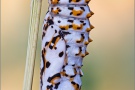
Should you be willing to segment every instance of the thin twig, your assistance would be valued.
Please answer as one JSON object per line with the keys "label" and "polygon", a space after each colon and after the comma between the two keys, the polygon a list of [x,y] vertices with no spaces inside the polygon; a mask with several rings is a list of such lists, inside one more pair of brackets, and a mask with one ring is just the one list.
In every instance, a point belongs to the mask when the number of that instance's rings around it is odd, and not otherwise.
{"label": "thin twig", "polygon": [[35,58],[36,54],[37,41],[38,37],[39,25],[40,20],[40,16],[41,10],[42,0],[31,0],[31,10],[30,21],[29,30],[28,41],[27,52],[26,61],[25,72],[24,79],[23,90],[32,90],[33,77],[34,73]]}

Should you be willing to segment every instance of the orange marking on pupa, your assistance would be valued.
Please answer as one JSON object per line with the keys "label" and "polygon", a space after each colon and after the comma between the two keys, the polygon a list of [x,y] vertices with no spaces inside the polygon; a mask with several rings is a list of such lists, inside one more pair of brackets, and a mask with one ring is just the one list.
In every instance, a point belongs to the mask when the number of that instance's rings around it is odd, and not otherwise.
{"label": "orange marking on pupa", "polygon": [[92,16],[91,13],[88,13],[86,16],[86,18],[90,18]]}
{"label": "orange marking on pupa", "polygon": [[61,11],[58,7],[54,10],[52,7],[52,12],[55,14],[59,14],[60,10]]}
{"label": "orange marking on pupa", "polygon": [[64,25],[66,26],[58,26],[63,30],[68,30],[69,29],[69,25]]}
{"label": "orange marking on pupa", "polygon": [[91,28],[87,28],[86,30],[87,32],[91,31]]}
{"label": "orange marking on pupa", "polygon": [[57,46],[56,45],[60,39],[60,37],[57,37],[57,38],[54,44],[53,48]]}
{"label": "orange marking on pupa", "polygon": [[72,10],[72,14],[75,16],[79,16],[82,15],[83,11],[81,10]]}
{"label": "orange marking on pupa", "polygon": [[75,3],[80,1],[82,0],[72,0],[70,1]]}
{"label": "orange marking on pupa", "polygon": [[90,42],[94,41],[90,38],[87,40]]}
{"label": "orange marking on pupa", "polygon": [[60,79],[60,77],[56,77],[51,80],[52,85],[56,84],[55,81],[56,80]]}
{"label": "orange marking on pupa", "polygon": [[79,43],[84,42],[82,41],[84,40],[82,36],[80,40],[76,40],[76,43]]}
{"label": "orange marking on pupa", "polygon": [[51,4],[58,4],[59,2],[59,0],[51,0]]}
{"label": "orange marking on pupa", "polygon": [[87,50],[85,53],[85,56],[89,54],[89,52]]}
{"label": "orange marking on pupa", "polygon": [[77,25],[73,23],[72,26],[74,27],[71,27],[75,30],[79,29],[80,30],[83,28],[83,24]]}
{"label": "orange marking on pupa", "polygon": [[93,11],[90,12],[92,16],[93,14],[94,16],[94,12]]}
{"label": "orange marking on pupa", "polygon": [[85,0],[86,3],[90,3],[88,2],[92,0]]}
{"label": "orange marking on pupa", "polygon": [[86,45],[88,45],[90,43],[86,41],[86,42],[83,43]]}
{"label": "orange marking on pupa", "polygon": [[96,28],[94,26],[90,24],[90,28],[92,29]]}

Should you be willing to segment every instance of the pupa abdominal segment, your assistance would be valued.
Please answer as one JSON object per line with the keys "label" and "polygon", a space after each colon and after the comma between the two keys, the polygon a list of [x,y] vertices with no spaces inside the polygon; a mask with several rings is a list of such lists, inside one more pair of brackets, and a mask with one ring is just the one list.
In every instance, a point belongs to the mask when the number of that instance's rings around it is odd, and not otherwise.
{"label": "pupa abdominal segment", "polygon": [[81,68],[83,65],[82,61],[85,56],[89,54],[87,50],[87,46],[90,42],[94,41],[90,38],[90,31],[95,27],[90,23],[89,18],[94,14],[90,9],[89,5],[88,4],[90,0],[48,0],[49,5],[48,12],[46,13],[42,27],[42,37],[41,54],[40,75],[40,90],[81,90],[82,82],[81,83],[81,78],[83,75]]}

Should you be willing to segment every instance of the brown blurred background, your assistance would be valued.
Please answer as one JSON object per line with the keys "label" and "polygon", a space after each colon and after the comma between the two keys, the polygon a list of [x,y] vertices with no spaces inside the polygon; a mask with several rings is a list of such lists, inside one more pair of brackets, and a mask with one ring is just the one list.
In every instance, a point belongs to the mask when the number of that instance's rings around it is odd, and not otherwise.
{"label": "brown blurred background", "polygon": [[[92,0],[89,4],[92,11],[95,13],[90,19],[91,23],[96,27],[90,33],[90,37],[94,40],[88,46],[88,50],[90,54],[84,58],[84,64],[83,68],[84,75],[82,79],[83,84],[82,86],[82,90],[134,90],[134,0]],[[23,84],[25,64],[28,38],[28,34],[30,11],[30,0],[1,0],[1,47],[2,55],[1,60],[2,58],[1,65],[1,90],[22,90]],[[41,39],[41,32],[42,28],[41,28],[44,17],[47,10],[48,5],[47,0],[43,0],[42,5],[42,9],[41,16],[39,33],[37,50],[36,57],[36,61],[34,77],[33,90],[39,90],[40,57]]]}

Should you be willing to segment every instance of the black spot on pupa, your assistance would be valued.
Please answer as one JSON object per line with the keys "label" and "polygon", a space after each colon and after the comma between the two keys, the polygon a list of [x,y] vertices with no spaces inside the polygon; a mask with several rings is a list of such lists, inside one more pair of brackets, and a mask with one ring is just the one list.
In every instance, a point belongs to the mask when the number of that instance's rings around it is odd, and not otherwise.
{"label": "black spot on pupa", "polygon": [[64,53],[63,51],[59,53],[59,57],[62,57]]}
{"label": "black spot on pupa", "polygon": [[69,10],[73,10],[73,7],[68,7]]}
{"label": "black spot on pupa", "polygon": [[53,28],[53,26],[50,27]]}
{"label": "black spot on pupa", "polygon": [[63,32],[64,35],[72,34],[70,32]]}
{"label": "black spot on pupa", "polygon": [[57,73],[51,77],[49,77],[47,81],[50,82],[52,82],[50,81],[57,77],[61,77],[60,73]]}
{"label": "black spot on pupa", "polygon": [[86,25],[86,23],[83,23],[83,25]]}
{"label": "black spot on pupa", "polygon": [[58,47],[54,47],[55,51],[57,48]]}
{"label": "black spot on pupa", "polygon": [[81,33],[81,35],[83,38],[84,39],[85,38],[83,33],[82,35]]}
{"label": "black spot on pupa", "polygon": [[51,86],[47,85],[47,89],[50,89],[50,87]]}
{"label": "black spot on pupa", "polygon": [[69,20],[67,21],[73,23],[73,20]]}
{"label": "black spot on pupa", "polygon": [[45,45],[46,46],[50,43],[48,42],[46,42]]}
{"label": "black spot on pupa", "polygon": [[64,64],[62,68],[63,68],[64,70],[65,66]]}
{"label": "black spot on pupa", "polygon": [[80,21],[82,23],[85,21]]}
{"label": "black spot on pupa", "polygon": [[84,11],[85,11],[84,7],[79,7]]}
{"label": "black spot on pupa", "polygon": [[60,19],[58,22],[59,23],[61,23]]}
{"label": "black spot on pupa", "polygon": [[69,14],[72,15],[74,13],[72,12]]}
{"label": "black spot on pupa", "polygon": [[72,28],[74,26],[70,25],[69,24],[69,28]]}
{"label": "black spot on pupa", "polygon": [[64,36],[64,35],[62,30],[60,30],[59,33],[60,37],[62,37],[64,41]]}
{"label": "black spot on pupa", "polygon": [[51,25],[55,23],[51,20],[53,19],[49,19],[48,21],[49,25]]}
{"label": "black spot on pupa", "polygon": [[54,85],[49,85],[51,86],[47,85],[47,89],[50,89],[51,90],[53,86]]}
{"label": "black spot on pupa", "polygon": [[49,48],[52,49],[54,47],[50,45]]}
{"label": "black spot on pupa", "polygon": [[55,33],[57,33],[57,30],[55,30]]}
{"label": "black spot on pupa", "polygon": [[75,64],[71,65],[74,66],[75,66]]}
{"label": "black spot on pupa", "polygon": [[71,46],[67,45],[66,44],[66,48],[69,48]]}
{"label": "black spot on pupa", "polygon": [[48,61],[46,63],[46,68],[50,68],[49,67],[51,63]]}
{"label": "black spot on pupa", "polygon": [[69,0],[70,3],[72,0]]}
{"label": "black spot on pupa", "polygon": [[60,13],[62,11],[58,8],[57,8]]}
{"label": "black spot on pupa", "polygon": [[53,88],[58,89],[58,87],[60,83],[60,82],[54,85],[56,86]]}

